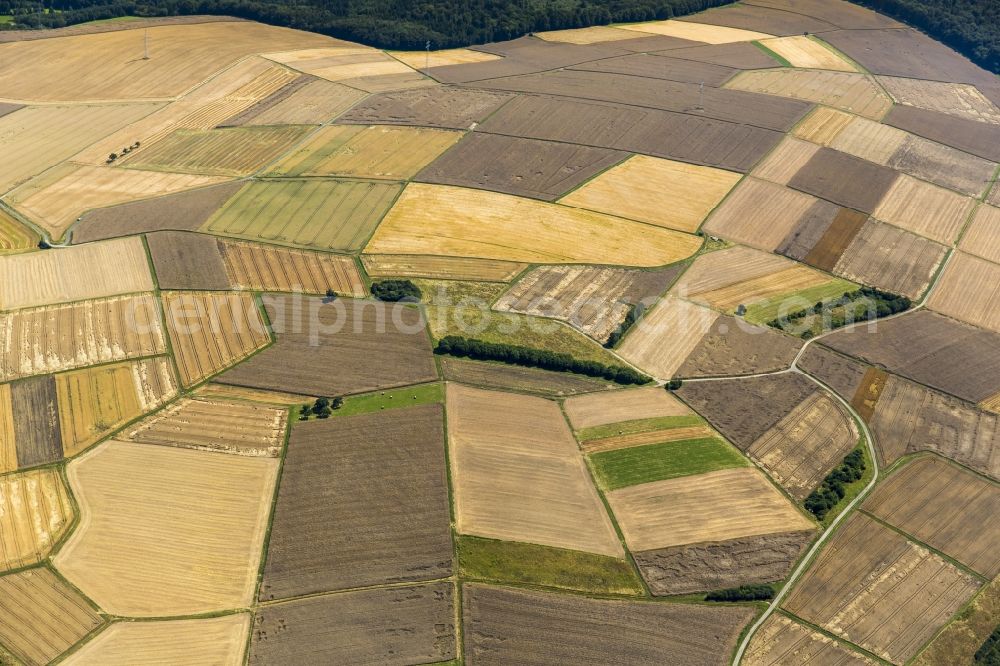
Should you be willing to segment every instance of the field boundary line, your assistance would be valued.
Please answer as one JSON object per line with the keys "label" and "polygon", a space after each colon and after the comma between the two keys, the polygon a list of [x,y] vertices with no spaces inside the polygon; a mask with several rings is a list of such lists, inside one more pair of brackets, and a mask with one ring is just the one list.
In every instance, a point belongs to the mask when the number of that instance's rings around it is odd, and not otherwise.
{"label": "field boundary line", "polygon": [[798,624],[833,640],[837,643],[852,651],[869,657],[878,663],[887,666],[893,666],[890,662],[860,646],[809,621],[785,609],[779,609],[777,613]]}
{"label": "field boundary line", "polygon": [[[373,590],[388,589],[395,589],[425,585],[435,583],[454,583],[453,576],[387,583],[380,583],[372,585],[315,592],[283,598],[256,602],[254,608],[266,608],[307,599]],[[236,609],[232,611],[227,611],[222,614],[232,614],[238,612],[244,612],[249,609]]]}
{"label": "field boundary line", "polygon": [[[462,595],[462,588],[463,578],[461,574],[457,526],[457,514],[452,465],[447,406],[447,389],[449,382],[443,378],[438,360],[438,355],[434,355],[435,368],[442,390],[441,412],[446,482],[449,504],[450,531],[452,544],[452,580],[455,597],[453,605],[455,625],[456,659],[459,664],[464,664],[464,629]],[[430,338],[429,327],[425,321],[425,326],[428,330],[428,337]]]}

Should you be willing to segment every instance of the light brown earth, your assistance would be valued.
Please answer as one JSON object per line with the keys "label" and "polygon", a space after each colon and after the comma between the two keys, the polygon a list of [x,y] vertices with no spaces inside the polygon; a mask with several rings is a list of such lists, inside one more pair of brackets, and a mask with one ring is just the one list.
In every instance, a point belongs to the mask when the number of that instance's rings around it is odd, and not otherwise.
{"label": "light brown earth", "polygon": [[[869,220],[861,229],[833,267],[832,272],[845,278],[916,299],[928,288],[934,274],[944,258],[946,251],[944,246],[893,226]],[[940,282],[934,294],[941,294],[944,290]]]}
{"label": "light brown earth", "polygon": [[438,362],[442,376],[446,380],[483,388],[512,391],[554,397],[609,390],[619,388],[619,385],[599,379],[591,378],[571,373],[556,372],[490,362],[483,362],[440,356]]}
{"label": "light brown earth", "polygon": [[778,666],[792,663],[803,664],[815,663],[827,666],[868,666],[876,663],[860,653],[854,652],[836,641],[781,614],[773,614],[761,627],[750,642],[744,657],[744,662],[749,666]]}
{"label": "light brown earth", "polygon": [[818,40],[807,36],[796,35],[762,40],[761,44],[790,62],[792,67],[852,72],[857,70],[854,66]]}
{"label": "light brown earth", "polygon": [[666,296],[655,307],[651,308],[642,320],[633,326],[617,350],[622,357],[652,376],[663,379],[672,378],[698,344],[710,330],[719,315],[713,311],[672,296]]}
{"label": "light brown earth", "polygon": [[901,104],[944,113],[985,123],[1000,124],[1000,109],[974,86],[969,84],[886,76],[878,76],[879,83],[886,88],[895,101]]}
{"label": "light brown earth", "polygon": [[819,106],[796,127],[792,135],[828,147],[852,121],[855,116],[829,107]]}
{"label": "light brown earth", "polygon": [[939,242],[949,245],[954,242],[976,204],[975,200],[927,183],[905,175],[901,175],[873,212],[873,217]]}
{"label": "light brown earth", "polygon": [[816,153],[821,146],[789,136],[784,139],[762,162],[755,167],[752,173],[757,178],[781,185],[787,185],[794,176]]}
{"label": "light brown earth", "polygon": [[742,72],[725,84],[726,88],[735,89],[806,100],[877,120],[890,109],[892,102],[870,77],[864,74],[847,72],[794,70],[796,69],[779,69]]}
{"label": "light brown earth", "polygon": [[704,232],[770,252],[778,247],[818,200],[813,196],[758,179],[748,177],[744,179],[712,214],[703,226]]}
{"label": "light brown earth", "polygon": [[772,35],[748,30],[685,21],[668,20],[661,21],[619,25],[623,29],[631,30],[641,33],[649,33],[674,37],[713,44],[723,44],[737,42],[750,41],[772,37]]}
{"label": "light brown earth", "polygon": [[10,384],[0,384],[0,473],[17,470],[18,465],[15,442],[15,429]]}
{"label": "light brown earth", "polygon": [[73,518],[74,511],[67,490],[57,469],[48,468],[0,476],[0,555],[0,569],[9,570],[33,564],[43,559],[68,528]]}
{"label": "light brown earth", "polygon": [[961,252],[954,253],[939,279],[928,301],[928,306],[941,313],[989,330],[1000,332],[1000,264],[994,264]]}
{"label": "light brown earth", "polygon": [[690,409],[661,387],[647,387],[587,395],[568,398],[564,403],[564,409],[572,427],[576,430],[618,422],[661,417],[691,415]]}
{"label": "light brown earth", "polygon": [[430,255],[408,255],[366,254],[361,256],[362,264],[370,277],[388,277],[399,276],[501,282],[507,282],[528,268],[528,264],[484,259],[457,257],[441,257]]}
{"label": "light brown earth", "polygon": [[452,65],[486,62],[499,59],[500,56],[484,52],[463,48],[453,48],[455,49],[436,50],[428,52],[422,51],[389,51],[388,54],[415,69],[421,69]]}
{"label": "light brown earth", "polygon": [[361,297],[365,295],[365,287],[354,259],[350,257],[298,250],[276,246],[230,241],[220,244],[230,282],[234,288],[274,292],[301,291],[305,293],[324,294],[329,288],[338,294]]}
{"label": "light brown earth", "polygon": [[795,266],[796,264],[779,256],[744,246],[736,246],[699,255],[677,281],[670,293],[686,298],[691,296],[721,289],[739,283],[769,275]]}
{"label": "light brown earth", "polygon": [[974,215],[971,223],[962,237],[959,248],[967,253],[995,263],[1000,264],[1000,208],[988,205],[981,205]]}

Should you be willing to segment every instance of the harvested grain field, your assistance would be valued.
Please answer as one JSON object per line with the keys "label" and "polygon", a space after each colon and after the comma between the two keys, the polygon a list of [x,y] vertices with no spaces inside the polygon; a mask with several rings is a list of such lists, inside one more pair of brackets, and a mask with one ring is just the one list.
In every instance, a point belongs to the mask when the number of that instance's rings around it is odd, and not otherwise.
{"label": "harvested grain field", "polygon": [[563,198],[560,203],[619,216],[679,231],[694,232],[705,218],[736,184],[741,179],[739,174],[724,170],[644,156],[636,155],[599,176]]}
{"label": "harvested grain field", "polygon": [[[832,272],[855,282],[869,285],[916,299],[926,290],[946,253],[946,248],[937,243],[893,226],[869,220],[860,230],[837,261]],[[939,284],[934,294],[940,294],[944,291]],[[953,266],[958,262],[953,258],[949,265]]]}
{"label": "harvested grain field", "polygon": [[97,364],[165,353],[165,337],[160,323],[158,303],[150,294],[84,301],[66,305],[24,310],[0,315],[0,382],[37,374],[57,372]]}
{"label": "harvested grain field", "polygon": [[654,377],[665,379],[672,378],[688,356],[711,329],[719,315],[715,312],[672,296],[666,296],[654,307],[631,329],[617,350],[622,357]]}
{"label": "harvested grain field", "polygon": [[164,314],[182,385],[189,387],[222,370],[268,344],[271,340],[265,323],[262,319],[257,302],[251,294],[203,292],[165,292],[163,296]]}
{"label": "harvested grain field", "polygon": [[789,62],[792,67],[801,68],[853,72],[858,71],[852,64],[817,39],[806,36],[796,35],[769,39],[763,39],[760,43]]}
{"label": "harvested grain field", "polygon": [[826,106],[819,106],[797,126],[792,133],[793,136],[824,146],[829,146],[849,124],[851,124],[855,117],[847,113]]}
{"label": "harvested grain field", "polygon": [[488,91],[436,86],[422,89],[397,92],[389,92],[370,96],[357,104],[339,118],[337,123],[368,124],[411,125],[465,130],[475,123],[481,122],[511,98],[510,94]]}
{"label": "harvested grain field", "polygon": [[1000,486],[936,457],[925,457],[916,460],[894,474],[867,499],[862,507],[869,513],[956,559],[991,580],[1000,572],[1000,555],[994,546],[1000,538],[1000,528],[993,519],[1000,505]]}
{"label": "harvested grain field", "polygon": [[445,357],[439,357],[438,362],[442,376],[445,380],[488,389],[505,390],[551,397],[574,395],[617,388],[617,385],[601,380],[568,373],[554,372],[539,369]]}
{"label": "harvested grain field", "polygon": [[668,36],[711,44],[720,44],[765,39],[774,36],[764,33],[721,26],[684,21],[669,20],[663,21],[629,24],[618,26],[623,29]]}
{"label": "harvested grain field", "polygon": [[746,449],[746,453],[797,500],[804,500],[825,477],[858,444],[858,431],[850,416],[831,397],[818,390],[803,401]]}
{"label": "harvested grain field", "polygon": [[749,666],[776,666],[792,663],[807,663],[828,664],[832,666],[870,666],[876,663],[861,654],[850,650],[840,643],[781,614],[773,614],[761,627],[750,643],[744,657],[744,662]]}
{"label": "harvested grain field", "polygon": [[283,407],[298,406],[303,403],[303,396],[294,394],[224,385],[222,384],[209,383],[200,385],[194,392],[195,397],[204,399],[254,403],[272,406],[279,406]]}
{"label": "harvested grain field", "polygon": [[752,280],[784,270],[796,264],[770,253],[743,246],[732,247],[699,255],[671,289],[671,293],[684,297],[718,290],[733,284]]}
{"label": "harvested grain field", "polygon": [[22,213],[45,230],[54,240],[62,237],[69,228],[85,211],[219,183],[224,177],[166,173],[90,166],[66,165],[66,169],[59,167],[28,183],[9,195],[7,200]]}
{"label": "harvested grain field", "polygon": [[5,619],[0,628],[0,642],[26,664],[47,664],[102,624],[103,620],[84,597],[67,585],[48,568],[37,568],[0,577],[0,609]]}
{"label": "harvested grain field", "polygon": [[1000,124],[1000,111],[995,104],[974,86],[962,83],[956,83],[887,76],[879,76],[878,81],[882,84],[897,103],[956,116],[967,119],[990,124]]}
{"label": "harvested grain field", "polygon": [[902,174],[895,182],[871,214],[875,219],[886,222],[931,239],[949,245],[955,240],[976,204],[975,200]]}
{"label": "harvested grain field", "polygon": [[350,108],[365,96],[364,92],[334,82],[303,76],[296,80],[295,85],[290,84],[248,109],[238,116],[226,120],[226,125],[260,126],[277,125],[313,125],[325,123]]}
{"label": "harvested grain field", "polygon": [[534,397],[488,391],[449,384],[447,390],[448,435],[455,496],[456,529],[459,533],[566,548],[619,557],[623,556],[622,548],[562,414],[555,403]]}
{"label": "harvested grain field", "polygon": [[630,550],[641,551],[681,545],[811,529],[813,525],[756,469],[744,467],[721,470],[638,485],[610,491],[606,496]]}
{"label": "harvested grain field", "polygon": [[996,454],[1000,436],[1000,415],[981,410],[970,404],[901,378],[889,376],[875,406],[874,415],[870,422],[880,456],[887,466],[903,455],[923,451],[934,451],[995,479],[1000,479],[1000,458]]}
{"label": "harvested grain field", "polygon": [[452,549],[442,407],[436,404],[303,423],[293,427],[275,511],[260,596],[262,601],[355,587],[444,578],[452,573]]}
{"label": "harvested grain field", "polygon": [[294,176],[343,176],[407,181],[462,138],[462,133],[447,130],[404,127],[341,125],[330,125],[320,129],[270,169],[271,175]]}
{"label": "harvested grain field", "polygon": [[959,322],[925,309],[878,322],[873,331],[861,326],[835,332],[823,339],[822,344],[850,356],[971,402],[979,402],[1000,391],[1000,335]]}
{"label": "harvested grain field", "polygon": [[146,240],[159,288],[165,290],[230,290],[231,285],[223,260],[219,241],[215,236],[177,231],[159,231],[147,235]]}
{"label": "harvested grain field", "polygon": [[753,176],[781,185],[786,185],[795,175],[820,149],[819,145],[790,136],[784,139],[766,158],[753,169]]}
{"label": "harvested grain field", "polygon": [[303,138],[311,128],[300,126],[271,126],[267,127],[247,127],[204,130],[178,130],[144,150],[134,154],[123,162],[128,168],[211,175],[240,176],[252,174],[289,150]]}
{"label": "harvested grain field", "polygon": [[288,414],[287,410],[250,404],[212,400],[195,400],[184,398],[140,422],[128,430],[124,436],[131,441],[253,457],[260,456],[277,457],[284,442]]}
{"label": "harvested grain field", "polygon": [[243,187],[244,183],[236,181],[226,183],[151,199],[88,211],[81,216],[81,221],[73,227],[72,240],[77,244],[161,230],[174,230],[195,231],[233,195]]}
{"label": "harvested grain field", "polygon": [[563,595],[544,592],[493,587],[479,584],[465,584],[463,588],[463,602],[465,653],[470,663],[540,665],[556,663],[601,663],[611,654],[624,663],[681,663],[701,666],[726,664],[742,629],[754,616],[751,608],[664,604],[636,601],[590,599],[579,595]]}
{"label": "harvested grain field", "polygon": [[979,197],[983,192],[997,167],[996,163],[978,157],[916,136],[911,135],[893,157],[888,161],[890,166],[906,173],[973,197]]}
{"label": "harvested grain field", "polygon": [[928,301],[929,308],[960,320],[996,332],[1000,332],[1000,265],[988,262],[961,252],[957,252],[952,255],[948,264],[941,275]]}
{"label": "harvested grain field", "polygon": [[40,239],[39,235],[34,231],[15,219],[0,207],[0,254],[13,253],[35,249]]}
{"label": "harvested grain field", "polygon": [[204,232],[252,240],[319,250],[352,251],[361,249],[402,189],[396,183],[344,180],[303,180],[253,181],[247,184],[207,221],[200,229]]}
{"label": "harvested grain field", "polygon": [[379,226],[366,248],[367,253],[431,254],[541,263],[593,263],[641,266],[657,266],[672,263],[692,255],[702,243],[698,237],[587,211],[527,200],[513,196],[446,186],[412,184],[407,188]]}
{"label": "harvested grain field", "polygon": [[[0,192],[4,192],[74,155],[78,151],[106,135],[143,117],[160,107],[155,104],[124,104],[118,105],[56,106],[29,107],[0,118],[0,147],[6,159],[0,169]],[[6,67],[4,73],[0,73],[1,80],[10,70]],[[47,80],[46,87],[52,85]],[[11,89],[4,87],[5,93]]]}
{"label": "harvested grain field", "polygon": [[860,646],[893,663],[903,663],[916,654],[919,649],[977,590],[981,583],[938,556],[860,514],[855,514],[847,520],[792,592],[783,606],[796,615]]}
{"label": "harvested grain field", "polygon": [[549,201],[554,200],[627,157],[627,153],[598,148],[475,132],[468,134],[456,145],[420,172],[416,179],[421,182],[475,188]]}
{"label": "harvested grain field", "polygon": [[141,238],[136,237],[113,240],[58,250],[0,257],[0,308],[9,310],[153,290],[153,283]]}
{"label": "harvested grain field", "polygon": [[234,288],[258,291],[283,292],[325,293],[329,288],[338,294],[363,298],[366,292],[354,258],[297,250],[275,246],[241,242],[225,242],[220,244],[225,265],[225,269]]}
{"label": "harvested grain field", "polygon": [[767,583],[784,579],[807,546],[815,536],[815,530],[793,531],[671,547],[632,553],[636,563],[653,596],[663,596],[707,591],[737,587],[744,584]]}
{"label": "harvested grain field", "polygon": [[764,6],[748,3],[718,7],[702,12],[678,18],[682,21],[693,21],[750,30],[759,30],[781,35],[790,35],[820,32],[834,28],[832,24],[805,12],[799,13],[777,10]]}
{"label": "harvested grain field", "polygon": [[890,161],[904,145],[909,137],[907,133],[888,125],[862,117],[853,117],[850,121],[834,138],[823,144],[836,150],[882,165],[889,165]]}
{"label": "harvested grain field", "polygon": [[418,75],[408,66],[381,51],[351,43],[339,42],[326,47],[298,49],[289,51],[264,54],[267,58],[282,63],[291,68],[331,81],[345,81],[350,85],[352,79],[376,78],[391,78],[395,75],[413,75],[418,80],[423,78]]}
{"label": "harvested grain field", "polygon": [[879,399],[889,378],[889,374],[879,368],[859,364],[863,372],[859,385],[853,395],[844,393],[843,397],[850,399],[851,406],[866,423],[871,423]]}
{"label": "harvested grain field", "polygon": [[238,613],[212,618],[166,621],[116,622],[87,642],[62,663],[72,666],[127,666],[136,663],[211,664],[219,666],[239,666],[242,662],[251,622],[249,613]]}
{"label": "harvested grain field", "polygon": [[440,279],[447,279],[495,282],[508,282],[528,268],[528,264],[484,259],[457,257],[440,257],[429,255],[378,255],[366,254],[360,257],[365,270],[372,278],[401,276]]}
{"label": "harvested grain field", "polygon": [[581,450],[589,455],[632,448],[667,444],[671,445],[652,448],[636,454],[637,466],[644,470],[647,458],[672,466],[672,476],[681,476],[680,471],[688,472],[702,465],[715,466],[719,468],[743,464],[743,459],[733,455],[729,448],[720,444],[715,432],[696,415],[685,417],[670,417],[634,422],[624,422],[608,428],[597,428],[593,430],[603,430],[608,436],[585,431],[577,433]]}
{"label": "harvested grain field", "polygon": [[657,271],[644,271],[589,267],[554,266],[535,269],[522,278],[493,305],[496,310],[553,318],[566,322],[578,330],[602,343],[622,324],[631,309],[636,306],[647,307],[654,303],[680,272],[680,266]]}
{"label": "harvested grain field", "polygon": [[[749,307],[763,304],[771,299],[790,298],[801,292],[823,287],[832,282],[840,282],[845,287],[850,287],[848,283],[833,280],[828,276],[805,266],[771,255],[771,261],[760,257],[761,253],[749,248],[738,247],[701,256],[672,290],[676,295],[683,295],[691,300],[731,314],[741,305]],[[734,264],[735,274],[728,271],[730,263]],[[757,269],[769,269],[756,275]],[[717,273],[710,272],[717,268],[721,270]]]}
{"label": "harvested grain field", "polygon": [[164,357],[87,368],[57,375],[55,379],[58,402],[63,455],[67,457],[75,455],[130,421],[160,406],[175,395],[177,390],[169,361]]}
{"label": "harvested grain field", "polygon": [[18,466],[15,441],[16,437],[14,425],[14,417],[11,399],[10,384],[0,384],[0,473],[3,473],[16,470]]}
{"label": "harvested grain field", "polygon": [[896,105],[884,119],[886,123],[933,141],[940,143],[994,162],[1000,162],[1000,126],[980,122],[940,112],[926,110],[903,105]]}
{"label": "harvested grain field", "polygon": [[44,101],[67,100],[96,100],[122,98],[163,98],[177,96],[221,69],[248,55],[262,51],[289,48],[303,48],[345,43],[315,34],[243,21],[219,22],[190,25],[162,25],[148,28],[150,50],[153,57],[149,59],[123,57],[123,53],[142,53],[144,36],[141,30],[125,30],[4,44],[3,51],[8,67],[0,77],[0,87],[11,97]]}
{"label": "harvested grain field", "polygon": [[404,665],[445,662],[456,657],[455,588],[450,582],[357,591],[307,598],[263,607],[256,611],[248,664],[255,665],[290,663],[312,666],[334,663]]}
{"label": "harvested grain field", "polygon": [[789,367],[802,346],[802,342],[768,327],[753,326],[742,319],[726,315],[718,317],[710,328],[690,352],[675,374],[679,377],[701,377],[746,375],[783,370]]}
{"label": "harvested grain field", "polygon": [[388,54],[414,69],[422,69],[452,65],[486,62],[499,59],[500,56],[489,53],[462,48],[427,51],[387,51]]}
{"label": "harvested grain field", "polygon": [[963,235],[958,247],[966,253],[1000,264],[1000,208],[988,205],[981,205],[976,212],[967,230]]}
{"label": "harvested grain field", "polygon": [[52,548],[62,537],[73,521],[74,512],[70,497],[58,470],[49,468],[0,476],[0,507],[4,508],[0,514],[0,569],[9,570],[34,564],[47,557]]}
{"label": "harvested grain field", "polygon": [[818,200],[813,196],[769,182],[748,177],[742,181],[714,211],[703,226],[702,231],[763,250],[771,251],[778,247],[788,235],[809,213]]}
{"label": "harvested grain field", "polygon": [[708,382],[684,384],[676,394],[702,416],[730,441],[745,450],[816,390],[816,384],[796,372],[783,374],[741,379],[730,379]]}
{"label": "harvested grain field", "polygon": [[22,468],[57,462],[63,457],[56,387],[54,377],[50,376],[38,376],[18,381],[10,385],[11,411],[14,416],[14,428],[18,467]]}
{"label": "harvested grain field", "polygon": [[[571,70],[609,72],[664,80],[699,84],[704,83],[708,86],[719,87],[738,70],[734,68],[694,61],[668,57],[666,52],[649,53],[644,52],[574,65]],[[640,45],[636,43],[632,45],[622,45],[627,48]],[[636,50],[647,51],[641,47]]]}
{"label": "harvested grain field", "polygon": [[222,374],[217,381],[221,383],[314,396],[334,396],[407,385],[436,380],[437,376],[425,321],[418,309],[408,305],[343,299],[326,304],[319,298],[304,298],[296,305],[297,296],[265,296],[265,306],[276,335],[276,342],[269,348]]}
{"label": "harvested grain field", "polygon": [[582,28],[546,31],[534,33],[534,37],[552,42],[582,45],[635,39],[639,37],[632,31],[616,27],[598,25]]}
{"label": "harvested grain field", "polygon": [[567,399],[564,404],[564,409],[572,427],[577,430],[613,423],[663,417],[692,415],[691,410],[669,393],[660,387],[646,387],[633,389],[574,397]]}
{"label": "harvested grain field", "polygon": [[880,119],[892,106],[892,102],[870,77],[864,74],[848,72],[795,70],[796,69],[779,69],[742,72],[725,84],[727,88],[800,99],[828,106],[876,120]]}
{"label": "harvested grain field", "polygon": [[80,524],[53,561],[60,572],[109,613],[140,617],[194,614],[248,606],[252,599],[278,465],[274,459],[225,456],[175,448],[111,441],[74,460],[66,469],[71,486],[81,508]]}

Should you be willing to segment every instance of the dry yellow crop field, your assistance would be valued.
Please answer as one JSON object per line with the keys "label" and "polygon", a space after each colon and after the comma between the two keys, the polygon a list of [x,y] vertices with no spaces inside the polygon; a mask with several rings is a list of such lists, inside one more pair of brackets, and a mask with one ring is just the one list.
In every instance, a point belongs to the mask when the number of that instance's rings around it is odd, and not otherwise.
{"label": "dry yellow crop field", "polygon": [[189,387],[233,364],[269,343],[270,337],[253,295],[247,293],[183,292],[163,293],[164,313],[171,342],[183,386]]}
{"label": "dry yellow crop field", "polygon": [[1000,124],[1000,109],[973,85],[887,76],[878,76],[878,81],[882,84],[897,103],[927,109],[986,123]]}
{"label": "dry yellow crop field", "polygon": [[670,379],[710,329],[719,315],[713,311],[672,296],[667,296],[648,312],[640,322],[632,328],[618,348],[618,354],[642,370],[657,378]]}
{"label": "dry yellow crop field", "polygon": [[789,663],[803,663],[829,664],[839,666],[875,666],[875,662],[859,653],[851,651],[833,639],[781,615],[776,613],[765,622],[749,644],[742,663],[752,666],[782,666]]}
{"label": "dry yellow crop field", "polygon": [[36,249],[40,237],[37,233],[22,224],[0,209],[0,255],[10,253]]}
{"label": "dry yellow crop field", "polygon": [[9,310],[154,290],[154,286],[142,239],[138,237],[128,237],[41,252],[0,257],[0,308]]}
{"label": "dry yellow crop field", "polygon": [[964,252],[983,258],[995,263],[1000,263],[1000,208],[984,204],[979,207],[975,214],[969,227],[963,236],[959,246]]}
{"label": "dry yellow crop field", "polygon": [[283,292],[300,291],[306,293],[322,294],[332,288],[337,294],[353,296],[365,296],[365,284],[352,257],[266,245],[234,241],[226,241],[221,244],[227,274],[233,287],[258,291]]}
{"label": "dry yellow crop field", "polygon": [[278,464],[276,459],[227,456],[185,449],[110,441],[69,463],[67,473],[81,512],[80,524],[53,561],[58,570],[109,613],[140,617],[194,614],[248,606],[253,597]]}
{"label": "dry yellow crop field", "polygon": [[167,621],[115,622],[86,643],[61,663],[71,666],[132,666],[136,664],[185,664],[191,666],[241,666],[251,622],[249,613],[240,613],[211,618]]}
{"label": "dry yellow crop field", "polygon": [[751,468],[733,468],[617,489],[607,493],[607,499],[619,523],[630,550],[648,550],[680,545],[810,529],[814,527],[758,470]]}
{"label": "dry yellow crop field", "polygon": [[[289,95],[285,96],[283,90],[281,100],[274,104],[272,99],[264,105],[250,108],[238,124],[247,125],[279,125],[288,124],[295,125],[318,124],[326,122],[338,116],[366,96],[365,92],[323,79],[315,79],[302,85]],[[231,118],[227,121],[232,124],[235,120]]]}
{"label": "dry yellow crop field", "polygon": [[678,261],[694,254],[701,245],[701,239],[695,236],[583,210],[506,195],[457,187],[410,184],[382,222],[364,251],[371,253],[410,254],[435,254],[538,263],[593,263],[638,266],[660,266]]}
{"label": "dry yellow crop field", "polygon": [[0,89],[10,98],[44,101],[171,98],[179,95],[241,58],[263,51],[313,47],[342,43],[321,35],[242,21],[148,27],[150,59],[144,60],[144,30],[123,30],[94,34],[0,44],[0,56],[6,65],[0,75]]}
{"label": "dry yellow crop field", "polygon": [[54,544],[59,540],[71,523],[73,516],[73,508],[59,471],[53,467],[11,474],[0,477],[0,567],[5,570],[27,566],[38,562],[47,556]]}
{"label": "dry yellow crop field", "polygon": [[911,177],[901,173],[872,214],[873,217],[945,244],[950,244],[956,239],[976,204],[975,200]]}
{"label": "dry yellow crop field", "polygon": [[378,77],[408,74],[415,74],[414,70],[405,64],[376,49],[351,44],[326,48],[315,48],[262,54],[268,58],[292,68],[330,81],[346,81],[366,77]]}
{"label": "dry yellow crop field", "polygon": [[303,404],[303,395],[221,384],[207,383],[196,388],[193,393],[198,397],[211,400],[240,401],[269,405],[290,406]]}
{"label": "dry yellow crop field", "polygon": [[827,284],[838,280],[806,266],[796,265],[771,274],[691,296],[695,302],[705,303],[716,309],[732,313],[742,304],[748,306],[780,296],[791,296],[801,291]]}
{"label": "dry yellow crop field", "polygon": [[37,188],[31,181],[10,195],[7,199],[16,209],[50,234],[53,239],[60,238],[82,213],[89,210],[172,193],[226,181],[226,177],[170,173],[89,166],[70,165],[65,174],[51,182],[41,182]]}
{"label": "dry yellow crop field", "polygon": [[989,262],[957,251],[951,258],[929,298],[928,306],[932,309],[965,322],[1000,333],[1000,265]]}
{"label": "dry yellow crop field", "polygon": [[64,455],[68,457],[77,454],[122,425],[163,404],[175,395],[178,390],[167,358],[158,358],[87,368],[56,375],[56,382],[59,410],[60,430]]}
{"label": "dry yellow crop field", "polygon": [[733,172],[640,155],[635,155],[583,185],[563,198],[560,203],[619,216],[667,228],[689,232],[695,231],[708,214],[737,183],[742,175]]}
{"label": "dry yellow crop field", "polygon": [[671,427],[661,430],[655,430],[590,439],[580,442],[580,447],[582,451],[588,454],[643,446],[647,445],[717,437],[717,433],[710,427],[705,425],[689,426]]}
{"label": "dry yellow crop field", "polygon": [[758,178],[782,185],[787,185],[795,175],[818,151],[820,147],[816,144],[791,137],[786,137],[766,158],[753,169],[753,175]]}
{"label": "dry yellow crop field", "polygon": [[832,148],[878,164],[887,165],[902,147],[910,135],[899,129],[861,117],[854,117],[827,145]]}
{"label": "dry yellow crop field", "polygon": [[82,596],[66,584],[47,568],[38,568],[0,577],[0,612],[5,620],[0,625],[0,641],[26,664],[47,664],[102,624],[103,620]]}
{"label": "dry yellow crop field", "polygon": [[389,51],[388,54],[412,68],[417,69],[484,62],[500,59],[502,57],[497,55],[465,48],[454,48],[427,52],[423,51]]}
{"label": "dry yellow crop field", "polygon": [[692,411],[671,394],[660,387],[645,387],[605,393],[585,394],[568,398],[564,401],[564,409],[574,430],[627,421],[663,417],[691,415]]}
{"label": "dry yellow crop field", "polygon": [[129,429],[125,436],[130,441],[247,456],[262,456],[277,457],[285,438],[288,410],[247,403],[226,402],[215,400],[185,398],[174,403],[145,419]]}
{"label": "dry yellow crop field", "polygon": [[330,125],[322,128],[272,168],[272,174],[294,176],[324,176],[333,175],[398,180],[408,180],[461,138],[464,134],[458,131],[412,127],[340,125]]}
{"label": "dry yellow crop field", "polygon": [[753,178],[745,178],[712,214],[703,226],[703,231],[763,250],[773,251],[819,199],[777,184]]}
{"label": "dry yellow crop field", "polygon": [[[0,170],[0,192],[5,192],[49,168],[69,158],[87,146],[120,128],[130,124],[161,107],[157,104],[143,103],[137,104],[28,107],[0,118],[0,152],[4,157]],[[4,47],[11,45],[1,45],[0,54]],[[5,65],[3,72],[10,71]],[[107,159],[106,152],[101,159]]]}
{"label": "dry yellow crop field", "polygon": [[607,26],[594,26],[585,28],[535,32],[535,36],[546,41],[583,45],[613,41],[629,40],[639,38],[633,30],[628,30]]}
{"label": "dry yellow crop field", "polygon": [[981,409],[995,413],[1000,414],[1000,392],[999,392],[981,401],[978,405]]}
{"label": "dry yellow crop field", "polygon": [[771,38],[770,34],[722,26],[675,20],[668,20],[616,26],[622,29],[668,36],[713,44],[719,44],[748,41]]}
{"label": "dry yellow crop field", "polygon": [[485,259],[458,257],[442,257],[426,255],[363,254],[361,260],[366,272],[372,277],[382,277],[403,276],[442,279],[469,280],[495,282],[508,282],[528,268],[528,264]]}
{"label": "dry yellow crop field", "polygon": [[0,473],[17,470],[18,466],[15,442],[14,417],[10,386],[9,384],[0,384]]}
{"label": "dry yellow crop field", "polygon": [[725,83],[724,88],[756,92],[799,99],[829,106],[848,112],[878,120],[890,109],[892,102],[870,77],[861,73],[809,70],[785,69],[743,71]]}
{"label": "dry yellow crop field", "polygon": [[853,72],[858,71],[853,65],[824,44],[808,36],[794,35],[790,36],[761,40],[761,44],[785,59],[794,67],[801,68]]}
{"label": "dry yellow crop field", "polygon": [[622,557],[623,550],[567,424],[557,404],[541,398],[477,389],[449,383],[446,392],[449,445],[456,513],[456,530],[463,534],[546,545]]}
{"label": "dry yellow crop field", "polygon": [[800,123],[792,133],[796,137],[822,145],[828,146],[854,118],[854,116],[832,108],[821,106],[815,109]]}
{"label": "dry yellow crop field", "polygon": [[165,350],[165,336],[160,322],[158,302],[149,293],[137,296],[121,296],[0,314],[0,382],[37,374],[46,374],[98,364],[163,354]]}
{"label": "dry yellow crop field", "polygon": [[796,263],[778,255],[743,246],[735,246],[724,250],[714,251],[698,256],[671,289],[671,293],[683,297],[714,291],[735,284],[752,280],[794,267]]}

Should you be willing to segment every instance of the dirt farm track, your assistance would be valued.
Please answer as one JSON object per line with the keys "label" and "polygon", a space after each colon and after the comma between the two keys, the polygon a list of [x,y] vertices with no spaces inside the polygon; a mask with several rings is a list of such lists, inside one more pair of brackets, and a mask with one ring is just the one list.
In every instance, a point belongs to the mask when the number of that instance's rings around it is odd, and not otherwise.
{"label": "dirt farm track", "polygon": [[444,50],[390,51],[307,32],[225,17],[119,18],[56,30],[0,30],[0,666],[562,665],[815,666],[978,666],[1000,626],[1000,79],[910,26],[845,0],[739,0],[669,19],[554,30]]}

